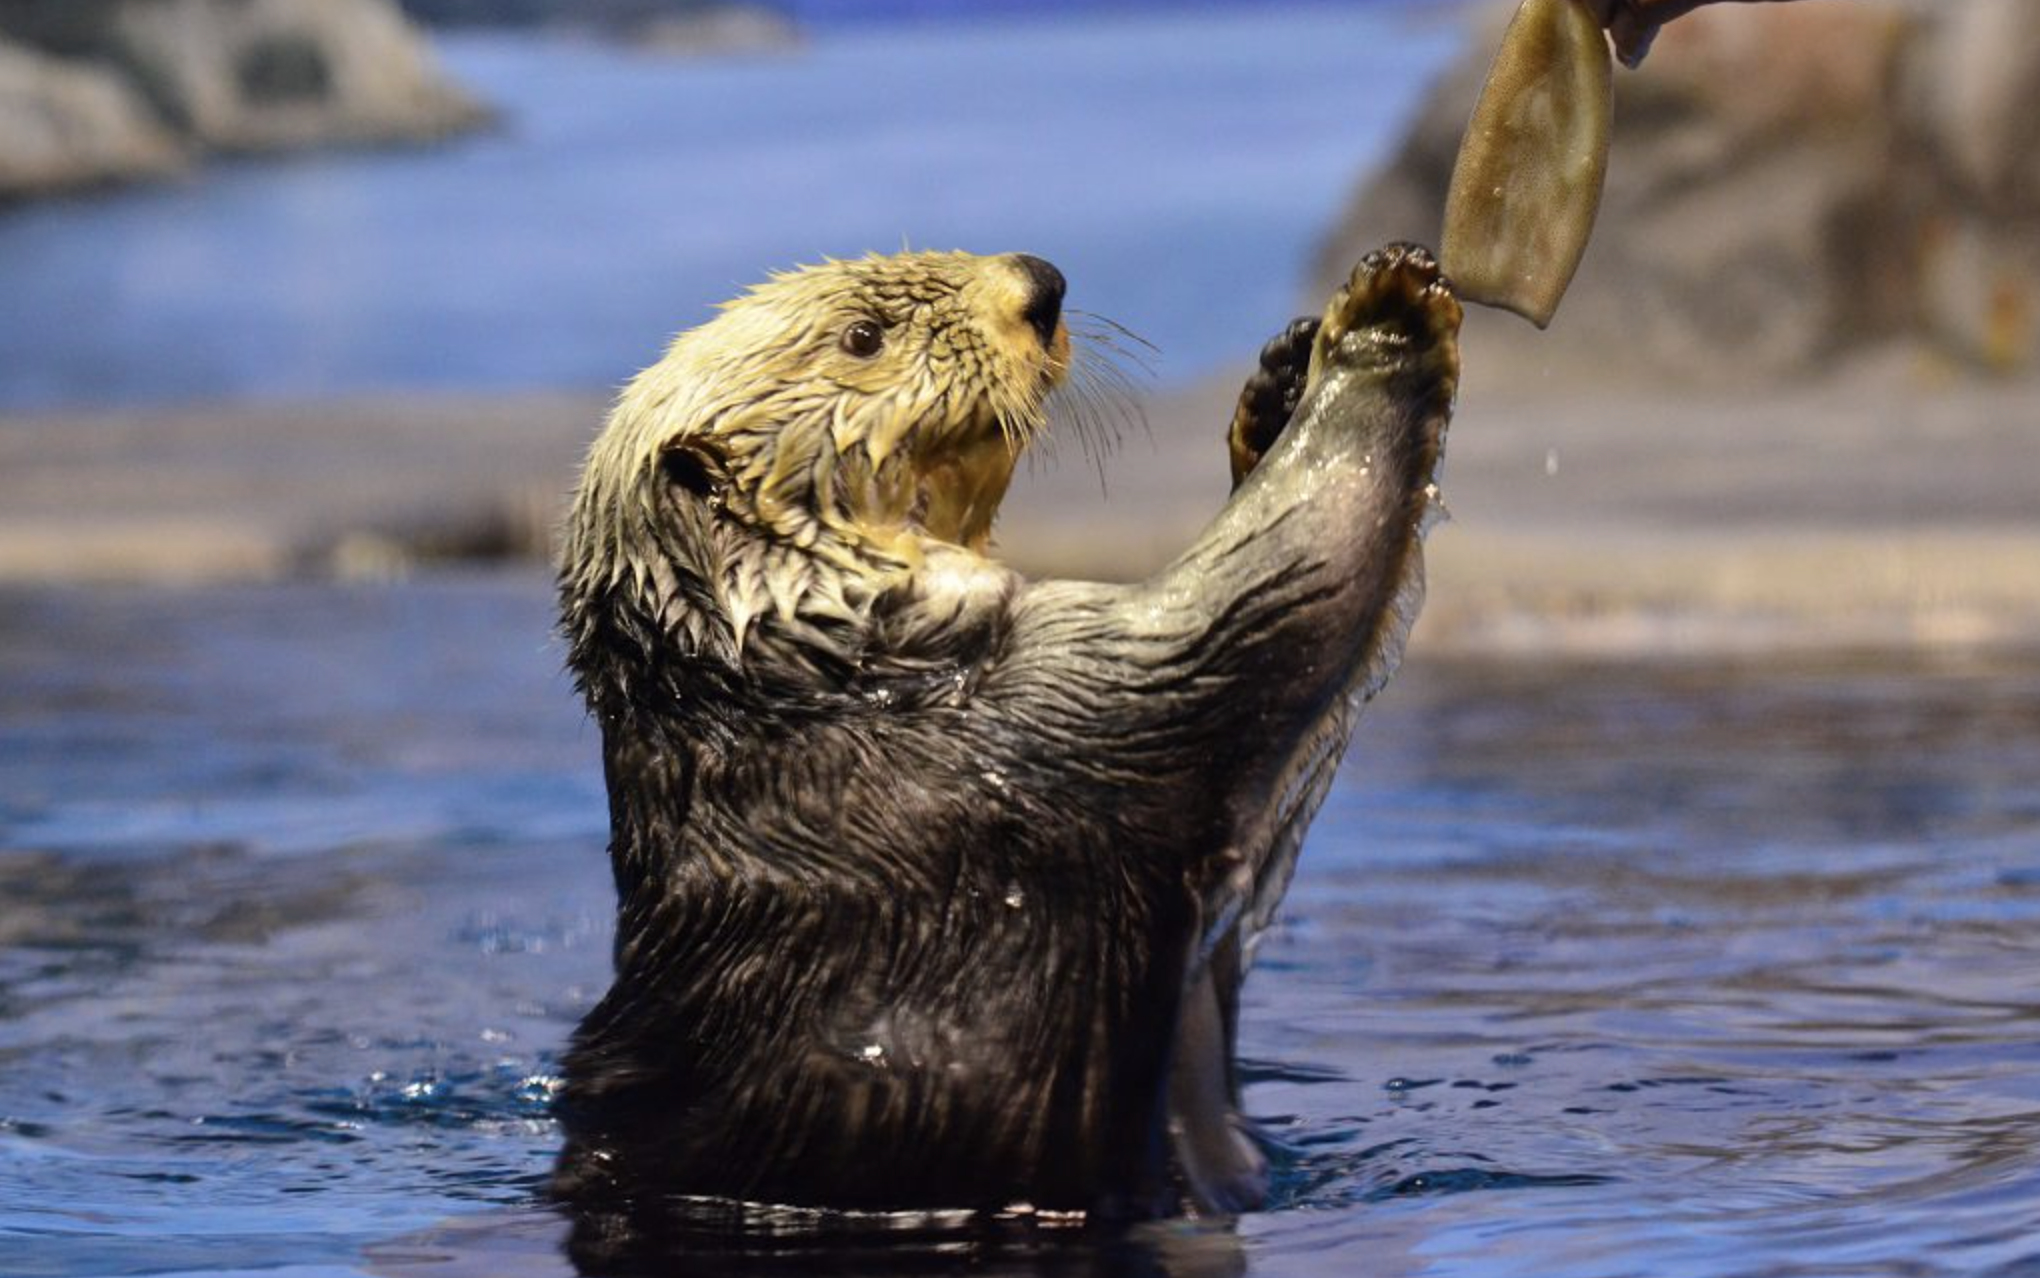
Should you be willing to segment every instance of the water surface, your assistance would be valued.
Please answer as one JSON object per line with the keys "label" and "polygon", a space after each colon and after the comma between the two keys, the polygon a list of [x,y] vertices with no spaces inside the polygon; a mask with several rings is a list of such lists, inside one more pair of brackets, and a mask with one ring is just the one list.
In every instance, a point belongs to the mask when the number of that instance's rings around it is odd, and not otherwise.
{"label": "water surface", "polygon": [[[1420,629],[1406,669],[1377,705],[1314,832],[1286,914],[1248,990],[1249,1105],[1276,1144],[1278,1203],[1227,1231],[1172,1228],[1126,1242],[1006,1239],[973,1272],[1318,1275],[2031,1275],[2040,1271],[2040,659],[1671,665],[1484,664],[1429,655]],[[535,1197],[559,1138],[548,1107],[563,1036],[605,984],[610,903],[597,743],[560,671],[543,580],[512,574],[383,586],[12,594],[0,599],[0,1271],[9,1274],[560,1274],[565,1227]],[[887,1273],[956,1255],[832,1257],[833,1271]]]}

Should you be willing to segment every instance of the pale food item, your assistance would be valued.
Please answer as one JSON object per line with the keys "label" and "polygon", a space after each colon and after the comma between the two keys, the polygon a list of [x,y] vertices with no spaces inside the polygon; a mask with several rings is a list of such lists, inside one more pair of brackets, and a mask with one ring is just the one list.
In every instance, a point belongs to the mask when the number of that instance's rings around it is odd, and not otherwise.
{"label": "pale food item", "polygon": [[1509,26],[1472,116],[1456,162],[1446,205],[1441,258],[1460,298],[1510,310],[1545,328],[1550,322],[1583,256],[1600,202],[1610,142],[1613,58],[1591,0],[1525,0]]}

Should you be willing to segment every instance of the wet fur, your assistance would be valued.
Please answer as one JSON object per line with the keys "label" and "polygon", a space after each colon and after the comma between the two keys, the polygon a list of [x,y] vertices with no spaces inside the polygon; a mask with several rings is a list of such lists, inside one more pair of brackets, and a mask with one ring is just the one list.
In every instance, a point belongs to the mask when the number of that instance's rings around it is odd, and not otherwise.
{"label": "wet fur", "polygon": [[[979,553],[969,518],[930,531],[928,485],[955,482],[936,462],[994,439],[1009,452],[1040,427],[1040,397],[1065,354],[1013,327],[1013,260],[927,254],[835,264],[775,281],[689,336],[625,395],[588,461],[561,572],[570,661],[602,732],[619,903],[615,985],[575,1033],[560,1110],[568,1134],[555,1189],[580,1205],[639,1204],[681,1195],[864,1209],[1038,1207],[1120,1218],[1250,1207],[1263,1192],[1261,1161],[1238,1116],[1233,1054],[1239,984],[1361,704],[1391,672],[1420,593],[1420,534],[1457,377],[1457,307],[1422,251],[1398,248],[1369,258],[1326,311],[1295,415],[1200,539],[1169,568],[1134,586],[1026,580]],[[897,361],[863,388],[847,389],[835,337],[848,316],[886,308]]]}

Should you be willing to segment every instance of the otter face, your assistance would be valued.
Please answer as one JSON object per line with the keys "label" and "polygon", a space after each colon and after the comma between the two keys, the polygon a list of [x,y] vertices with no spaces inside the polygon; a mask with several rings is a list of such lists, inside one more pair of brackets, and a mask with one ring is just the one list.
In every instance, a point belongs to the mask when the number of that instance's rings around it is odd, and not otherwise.
{"label": "otter face", "polygon": [[1051,264],[1027,254],[985,258],[950,252],[834,263],[784,276],[729,307],[730,316],[803,331],[790,381],[823,377],[843,399],[831,406],[827,448],[836,462],[834,497],[862,535],[881,542],[907,528],[941,541],[982,551],[1019,452],[1044,426],[1043,398],[1067,376],[1070,338],[1061,317],[1064,278]]}
{"label": "otter face", "polygon": [[627,483],[657,483],[662,472],[692,479],[727,514],[767,537],[809,549],[821,542],[915,558],[913,543],[924,538],[981,552],[1019,452],[1045,426],[1044,397],[1067,376],[1070,338],[1061,314],[1064,279],[1052,265],[1032,256],[928,252],[830,262],[781,274],[722,307],[715,320],[678,338],[663,359],[626,390],[590,460],[580,505],[630,505]]}

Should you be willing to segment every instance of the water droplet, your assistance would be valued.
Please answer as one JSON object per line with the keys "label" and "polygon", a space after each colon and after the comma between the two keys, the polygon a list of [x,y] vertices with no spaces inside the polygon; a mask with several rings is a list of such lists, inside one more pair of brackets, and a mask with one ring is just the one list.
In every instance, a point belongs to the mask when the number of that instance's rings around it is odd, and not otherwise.
{"label": "water droplet", "polygon": [[1437,525],[1451,521],[1451,511],[1443,499],[1441,487],[1434,481],[1424,487],[1425,506],[1419,522],[1418,531],[1420,536],[1427,536]]}
{"label": "water droplet", "polygon": [[1547,477],[1555,476],[1559,470],[1559,455],[1557,449],[1547,449],[1544,464],[1544,471]]}
{"label": "water droplet", "polygon": [[1021,908],[1025,902],[1024,892],[1016,882],[1008,885],[1003,898],[1004,904],[1010,908],[1017,909]]}

